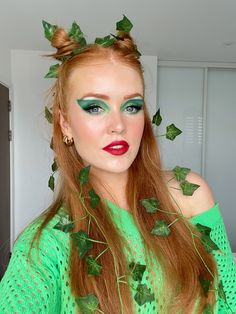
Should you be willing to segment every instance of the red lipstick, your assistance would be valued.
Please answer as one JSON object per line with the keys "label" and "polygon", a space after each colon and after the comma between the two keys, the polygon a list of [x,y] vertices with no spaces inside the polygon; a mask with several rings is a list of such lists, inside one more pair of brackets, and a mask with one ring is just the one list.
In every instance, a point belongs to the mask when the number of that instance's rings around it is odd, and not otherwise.
{"label": "red lipstick", "polygon": [[128,143],[125,141],[113,141],[111,143],[102,149],[113,155],[122,155],[126,153],[128,151],[129,147]]}

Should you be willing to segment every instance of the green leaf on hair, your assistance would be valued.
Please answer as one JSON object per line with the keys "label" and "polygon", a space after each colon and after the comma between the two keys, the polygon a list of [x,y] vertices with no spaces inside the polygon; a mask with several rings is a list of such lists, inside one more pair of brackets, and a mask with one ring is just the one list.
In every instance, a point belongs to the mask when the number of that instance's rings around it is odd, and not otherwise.
{"label": "green leaf on hair", "polygon": [[156,125],[157,126],[159,126],[161,124],[162,120],[161,114],[160,113],[160,109],[158,109],[158,110],[155,114],[152,119],[152,123]]}
{"label": "green leaf on hair", "polygon": [[172,170],[174,173],[174,175],[177,181],[183,181],[185,180],[187,175],[191,170],[191,169],[178,166],[177,166]]}
{"label": "green leaf on hair", "polygon": [[222,280],[220,280],[218,286],[218,293],[219,297],[225,301],[226,302],[227,302],[226,295],[224,291],[223,284]]}
{"label": "green leaf on hair", "polygon": [[93,294],[89,294],[87,295],[82,297],[78,297],[76,298],[76,302],[81,312],[81,314],[94,314],[99,304],[99,301],[97,297]]}
{"label": "green leaf on hair", "polygon": [[50,143],[50,147],[53,151],[53,138],[52,136]]}
{"label": "green leaf on hair", "polygon": [[204,296],[207,297],[208,297],[209,290],[212,283],[212,281],[199,277],[199,280],[204,293]]}
{"label": "green leaf on hair", "polygon": [[90,199],[90,203],[91,207],[95,209],[99,203],[100,202],[100,198],[98,194],[96,194],[96,193],[92,188],[89,192]]}
{"label": "green leaf on hair", "polygon": [[166,138],[173,141],[176,137],[182,133],[183,132],[179,129],[173,124],[172,124],[166,127]]}
{"label": "green leaf on hair", "polygon": [[52,228],[55,229],[65,232],[64,233],[72,232],[71,231],[73,230],[74,224],[69,218],[69,215],[66,215],[61,217],[59,222]]}
{"label": "green leaf on hair", "polygon": [[51,175],[48,181],[48,187],[53,191],[54,191],[55,185],[55,180],[53,175]]}
{"label": "green leaf on hair", "polygon": [[124,41],[124,38],[121,37],[113,34],[111,33],[109,34],[117,40],[121,40]]}
{"label": "green leaf on hair", "polygon": [[132,273],[131,274],[134,281],[138,281],[141,282],[143,277],[143,275],[146,269],[146,265],[141,265],[143,264],[131,262],[129,265],[129,267],[132,271]]}
{"label": "green leaf on hair", "polygon": [[157,220],[156,219],[155,224],[152,230],[151,229],[151,234],[159,236],[161,236],[165,237],[169,235],[170,233],[170,229],[167,223],[165,222],[167,221],[161,220]]}
{"label": "green leaf on hair", "polygon": [[148,302],[152,303],[150,302],[154,301],[154,294],[152,293],[150,288],[148,288],[146,284],[143,284],[139,283],[136,289],[136,293],[134,297],[135,301],[137,302],[139,306],[141,306],[146,303]]}
{"label": "green leaf on hair", "polygon": [[182,182],[181,182],[180,186],[182,190],[183,195],[188,196],[192,196],[193,194],[200,186],[196,184],[189,182],[186,180]]}
{"label": "green leaf on hair", "polygon": [[97,38],[95,39],[95,43],[100,45],[104,47],[106,47],[110,46],[114,43],[115,39],[110,37],[110,35],[106,36],[102,38]]}
{"label": "green leaf on hair", "polygon": [[50,42],[52,38],[54,33],[58,27],[57,25],[53,25],[43,20],[42,22],[44,30],[44,34],[46,38],[47,38]]}
{"label": "green leaf on hair", "polygon": [[58,168],[55,158],[54,161],[51,167],[51,168],[53,172],[57,171]]}
{"label": "green leaf on hair", "polygon": [[202,313],[205,314],[214,314],[214,310],[213,306],[208,303],[207,303],[204,308]]}
{"label": "green leaf on hair", "polygon": [[81,30],[79,25],[74,21],[72,25],[70,30],[69,31],[68,36],[79,43],[81,47],[84,47],[86,44],[86,40],[85,40],[83,32]]}
{"label": "green leaf on hair", "polygon": [[81,169],[79,174],[78,177],[79,181],[82,185],[88,183],[90,168],[92,166],[88,165],[90,166],[87,166]]}
{"label": "green leaf on hair", "polygon": [[124,15],[123,14],[123,19],[117,22],[116,25],[116,30],[125,32],[129,33],[131,30],[133,26],[133,25],[129,19]]}
{"label": "green leaf on hair", "polygon": [[71,234],[71,238],[73,239],[78,250],[78,254],[80,258],[83,258],[85,255],[93,246],[92,242],[87,238],[89,238],[88,233],[82,230],[79,231]]}
{"label": "green leaf on hair", "polygon": [[48,107],[45,106],[45,117],[50,124],[54,123],[53,122],[53,116],[51,112],[48,108]]}
{"label": "green leaf on hair", "polygon": [[89,276],[90,275],[95,275],[97,276],[101,274],[102,268],[102,267],[92,255],[91,255],[87,257],[86,258],[87,268]]}
{"label": "green leaf on hair", "polygon": [[211,238],[210,237],[211,228],[207,227],[198,223],[197,222],[196,227],[201,234],[201,239],[204,246],[207,251],[208,252],[210,253],[215,250],[220,250],[217,244],[213,242]]}
{"label": "green leaf on hair", "polygon": [[160,204],[160,202],[155,198],[150,198],[148,199],[144,199],[140,200],[141,203],[144,207],[148,213],[155,213],[157,211]]}
{"label": "green leaf on hair", "polygon": [[49,71],[45,76],[45,78],[57,78],[58,74],[58,71],[60,64],[56,64],[51,66],[50,65]]}

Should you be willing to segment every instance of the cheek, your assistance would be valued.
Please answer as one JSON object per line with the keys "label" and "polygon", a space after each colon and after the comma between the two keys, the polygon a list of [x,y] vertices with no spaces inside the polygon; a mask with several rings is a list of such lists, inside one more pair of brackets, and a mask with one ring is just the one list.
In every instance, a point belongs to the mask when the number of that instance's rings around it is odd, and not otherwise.
{"label": "cheek", "polygon": [[144,119],[143,117],[141,118],[130,126],[130,129],[132,133],[133,138],[137,140],[141,141],[142,136],[144,128]]}

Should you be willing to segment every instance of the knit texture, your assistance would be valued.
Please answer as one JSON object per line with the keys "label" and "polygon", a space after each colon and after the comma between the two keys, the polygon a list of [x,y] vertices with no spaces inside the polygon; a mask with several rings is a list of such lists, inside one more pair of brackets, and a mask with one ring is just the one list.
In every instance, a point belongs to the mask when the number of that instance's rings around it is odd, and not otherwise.
{"label": "knit texture", "polygon": [[[62,313],[67,314],[79,312],[74,298],[70,291],[69,284],[68,266],[70,243],[69,234],[52,228],[56,225],[64,211],[60,210],[43,230],[39,245],[39,250],[33,247],[32,252],[32,264],[27,259],[30,245],[32,238],[40,224],[40,219],[38,219],[26,228],[16,242],[14,246],[11,259],[7,270],[0,284],[0,314],[15,313],[23,314],[32,313]],[[191,223],[195,224],[199,223],[212,228],[211,235],[212,240],[218,245],[222,253],[214,252],[215,260],[216,258],[220,279],[222,280],[227,299],[227,302],[231,309],[228,308],[221,299],[218,299],[217,305],[215,313],[229,314],[236,313],[236,267],[231,250],[218,204],[205,212],[190,219]],[[114,222],[125,237],[130,245],[131,256],[127,252],[127,259],[134,260],[142,264],[147,264],[147,268],[145,271],[142,282],[146,284],[152,291],[156,291],[155,286],[161,285],[161,280],[154,275],[161,273],[155,260],[147,263],[144,252],[141,236],[134,222],[132,214],[109,201],[108,205],[114,218]],[[158,308],[161,308],[161,301],[156,298],[153,302],[139,306],[135,301],[136,313],[154,314],[158,313]]]}

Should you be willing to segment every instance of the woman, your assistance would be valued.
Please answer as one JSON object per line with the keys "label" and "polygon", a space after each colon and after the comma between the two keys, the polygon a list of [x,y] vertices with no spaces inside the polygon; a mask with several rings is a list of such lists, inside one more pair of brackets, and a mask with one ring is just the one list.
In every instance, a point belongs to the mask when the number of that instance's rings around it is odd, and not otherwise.
{"label": "woman", "polygon": [[[156,142],[145,102],[143,73],[136,46],[129,33],[133,24],[125,17],[117,25],[118,34],[98,39],[88,46],[76,22],[68,33],[63,29],[44,22],[45,34],[57,51],[53,56],[63,64],[51,68],[48,77],[56,71],[57,80],[52,90],[53,134],[53,148],[60,175],[60,186],[55,200],[48,210],[37,219],[24,231],[16,242],[8,269],[0,285],[1,296],[0,307],[1,313],[191,313],[230,313],[236,310],[235,293],[236,270],[218,207],[214,202],[210,189],[201,177],[184,169],[179,168],[167,173],[162,170]],[[189,181],[194,182],[198,188],[191,197],[180,193],[179,185]]]}

